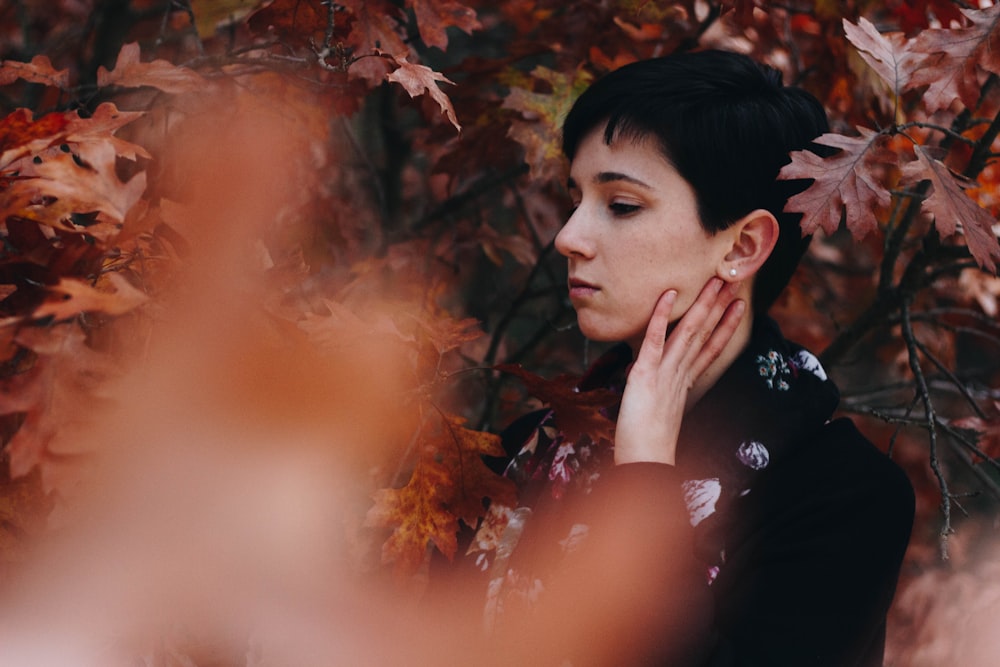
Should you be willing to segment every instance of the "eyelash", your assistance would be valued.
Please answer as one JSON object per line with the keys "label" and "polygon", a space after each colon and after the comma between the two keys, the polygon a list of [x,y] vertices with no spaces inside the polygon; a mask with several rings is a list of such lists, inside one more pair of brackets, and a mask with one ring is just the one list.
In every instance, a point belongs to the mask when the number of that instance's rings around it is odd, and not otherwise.
{"label": "eyelash", "polygon": [[618,217],[625,217],[637,212],[642,208],[639,205],[620,202],[613,202],[608,205],[608,207],[612,214]]}

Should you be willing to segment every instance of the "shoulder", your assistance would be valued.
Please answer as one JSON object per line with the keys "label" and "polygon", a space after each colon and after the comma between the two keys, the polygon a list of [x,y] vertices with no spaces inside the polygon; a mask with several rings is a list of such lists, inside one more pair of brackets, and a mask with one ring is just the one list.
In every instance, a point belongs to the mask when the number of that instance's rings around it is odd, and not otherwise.
{"label": "shoulder", "polygon": [[769,517],[802,525],[809,532],[821,530],[832,536],[849,533],[855,545],[859,540],[867,540],[869,545],[882,543],[901,555],[911,532],[915,503],[913,487],[903,470],[858,430],[851,419],[841,418],[824,425],[808,438],[797,444],[789,456],[762,475],[753,492]]}

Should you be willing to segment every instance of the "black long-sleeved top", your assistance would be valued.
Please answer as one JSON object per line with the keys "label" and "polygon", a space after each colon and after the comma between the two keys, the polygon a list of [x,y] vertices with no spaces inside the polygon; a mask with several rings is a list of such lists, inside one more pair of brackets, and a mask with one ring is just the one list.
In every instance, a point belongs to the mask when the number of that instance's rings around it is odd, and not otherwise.
{"label": "black long-sleeved top", "polygon": [[[886,618],[912,525],[914,497],[906,475],[844,418],[829,421],[839,395],[813,356],[783,339],[772,321],[758,322],[749,347],[684,420],[676,466],[651,463],[610,466],[610,442],[563,439],[558,414],[544,411],[518,421],[503,435],[511,458],[505,472],[521,486],[520,506],[532,508],[522,531],[504,528],[514,508],[495,508],[473,540],[469,556],[491,580],[486,606],[489,622],[504,614],[545,613],[545,594],[558,597],[559,586],[536,596],[563,563],[575,568],[587,595],[607,600],[610,643],[591,651],[594,629],[584,623],[564,648],[572,665],[666,665],[684,667],[876,667],[882,664]],[[625,367],[620,357],[584,380],[582,388],[614,386]],[[550,609],[549,613],[572,614],[572,595]]]}

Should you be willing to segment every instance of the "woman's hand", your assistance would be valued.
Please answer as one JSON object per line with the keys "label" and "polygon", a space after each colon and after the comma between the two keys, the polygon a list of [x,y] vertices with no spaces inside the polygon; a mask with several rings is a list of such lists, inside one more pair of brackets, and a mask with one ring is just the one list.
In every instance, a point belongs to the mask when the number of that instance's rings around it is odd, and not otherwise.
{"label": "woman's hand", "polygon": [[720,355],[735,334],[746,307],[745,302],[735,298],[738,286],[713,277],[704,287],[696,300],[667,337],[670,316],[676,299],[676,292],[670,289],[660,297],[655,307],[639,350],[628,377],[617,422],[615,441],[615,463],[654,462],[674,464],[677,441],[689,394],[698,379]]}

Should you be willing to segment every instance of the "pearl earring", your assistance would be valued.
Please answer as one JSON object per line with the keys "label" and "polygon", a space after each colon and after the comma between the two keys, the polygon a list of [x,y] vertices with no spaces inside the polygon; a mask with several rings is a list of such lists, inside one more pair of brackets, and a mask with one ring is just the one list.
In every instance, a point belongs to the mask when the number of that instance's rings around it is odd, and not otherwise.
{"label": "pearl earring", "polygon": [[729,275],[734,278],[737,274],[737,270],[735,268],[731,268],[729,271]]}

